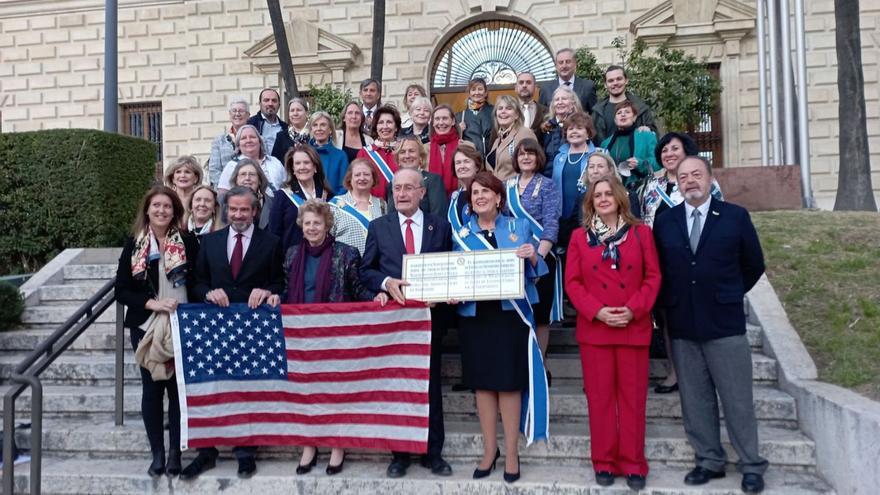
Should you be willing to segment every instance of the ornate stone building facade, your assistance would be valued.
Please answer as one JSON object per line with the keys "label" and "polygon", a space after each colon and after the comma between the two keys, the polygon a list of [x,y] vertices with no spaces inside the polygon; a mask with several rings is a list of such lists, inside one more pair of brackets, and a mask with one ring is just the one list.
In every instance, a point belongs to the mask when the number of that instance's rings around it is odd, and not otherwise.
{"label": "ornate stone building facade", "polygon": [[[736,0],[451,0],[388,0],[385,43],[384,100],[400,102],[405,85],[413,82],[432,87],[444,46],[476,23],[500,21],[515,25],[532,34],[549,54],[563,47],[589,46],[603,64],[614,61],[613,37],[642,38],[652,44],[667,42],[702,57],[716,69],[723,86],[719,121],[715,123],[725,167],[760,164],[758,90],[754,4]],[[266,3],[260,0],[197,1],[183,0],[119,0],[119,102],[123,109],[124,131],[161,139],[163,159],[190,153],[206,159],[212,139],[227,123],[226,103],[231,95],[242,95],[255,103],[262,86],[280,86],[279,67]],[[0,0],[0,128],[4,132],[73,127],[102,128],[103,107],[103,0]],[[288,38],[300,88],[327,83],[356,90],[358,82],[369,75],[373,2],[357,0],[281,0],[288,23]],[[813,190],[820,207],[831,207],[838,179],[838,122],[833,0],[806,0],[806,18]],[[862,31],[864,71],[875,188],[880,185],[880,3],[862,1]]]}

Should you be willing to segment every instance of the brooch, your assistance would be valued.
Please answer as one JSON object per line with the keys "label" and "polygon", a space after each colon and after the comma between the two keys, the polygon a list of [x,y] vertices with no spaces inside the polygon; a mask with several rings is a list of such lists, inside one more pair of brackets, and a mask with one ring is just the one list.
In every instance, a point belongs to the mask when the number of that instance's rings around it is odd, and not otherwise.
{"label": "brooch", "polygon": [[337,198],[335,202],[337,206],[341,208],[345,206],[346,204],[344,200],[340,197],[341,198]]}
{"label": "brooch", "polygon": [[516,242],[518,240],[518,236],[514,233],[510,233],[509,238],[512,242]]}
{"label": "brooch", "polygon": [[458,233],[460,237],[465,237],[469,235],[470,231],[467,227],[462,227],[459,231]]}

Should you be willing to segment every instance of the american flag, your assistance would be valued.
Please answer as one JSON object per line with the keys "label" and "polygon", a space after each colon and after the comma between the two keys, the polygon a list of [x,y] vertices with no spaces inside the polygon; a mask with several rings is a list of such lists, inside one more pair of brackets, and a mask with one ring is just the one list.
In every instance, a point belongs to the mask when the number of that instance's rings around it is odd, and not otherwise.
{"label": "american flag", "polygon": [[310,445],[423,453],[427,450],[428,420],[428,395],[431,331],[430,311],[422,304],[411,303],[406,306],[355,303],[283,305],[279,308],[264,306],[252,310],[242,303],[223,308],[210,304],[181,304],[172,320],[175,349],[175,363],[181,409],[181,447],[299,445]]}

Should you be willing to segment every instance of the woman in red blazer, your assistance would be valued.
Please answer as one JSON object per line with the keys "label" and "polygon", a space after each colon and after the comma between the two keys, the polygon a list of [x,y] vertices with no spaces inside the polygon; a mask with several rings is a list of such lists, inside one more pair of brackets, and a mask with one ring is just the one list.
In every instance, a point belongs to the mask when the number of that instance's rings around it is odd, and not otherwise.
{"label": "woman in red blazer", "polygon": [[583,201],[583,226],[573,233],[568,249],[565,273],[565,288],[577,312],[576,337],[580,350],[591,432],[591,456],[597,483],[605,487],[613,484],[615,476],[626,476],[628,487],[638,490],[644,487],[649,467],[644,455],[645,421],[649,366],[649,347],[652,330],[651,309],[659,292],[661,276],[652,231],[630,213],[628,193],[619,180],[603,178],[592,184]]}

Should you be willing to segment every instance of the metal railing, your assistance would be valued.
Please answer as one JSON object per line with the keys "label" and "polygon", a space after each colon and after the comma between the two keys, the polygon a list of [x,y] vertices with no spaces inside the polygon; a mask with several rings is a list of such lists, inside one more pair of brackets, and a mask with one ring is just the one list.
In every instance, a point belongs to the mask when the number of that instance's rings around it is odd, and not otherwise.
{"label": "metal railing", "polygon": [[[115,278],[108,282],[73,314],[50,336],[41,343],[20,363],[16,366],[8,378],[10,382],[18,385],[11,387],[4,396],[3,441],[3,493],[10,495],[14,493],[14,469],[15,401],[29,386],[31,388],[30,475],[30,494],[39,495],[41,490],[42,426],[42,386],[39,376],[50,365],[105,311],[116,301],[114,288]],[[124,338],[123,333],[123,306],[117,302],[115,354],[116,358],[115,378],[116,382],[115,413],[115,423],[120,426],[123,421],[124,368],[123,363]]]}

